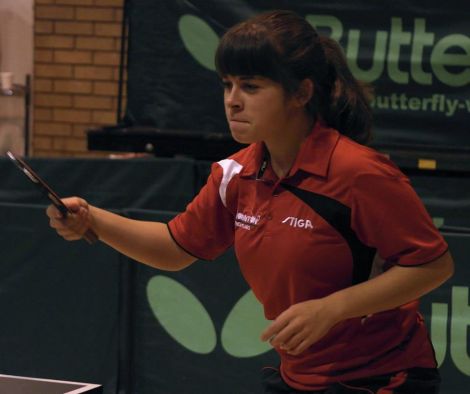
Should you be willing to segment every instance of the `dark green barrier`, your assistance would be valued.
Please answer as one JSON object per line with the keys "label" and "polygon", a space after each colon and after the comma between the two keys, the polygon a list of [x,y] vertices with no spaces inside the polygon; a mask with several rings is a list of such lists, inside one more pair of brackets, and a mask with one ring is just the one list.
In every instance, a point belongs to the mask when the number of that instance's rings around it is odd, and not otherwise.
{"label": "dark green barrier", "polygon": [[452,173],[451,174],[420,171],[422,172],[413,172],[409,175],[414,188],[423,201],[430,214],[435,220],[436,225],[443,226],[459,227],[470,232],[470,176],[464,174]]}
{"label": "dark green barrier", "polygon": [[106,394],[115,393],[117,388],[120,332],[120,284],[121,256],[101,243],[91,247],[84,242],[66,243],[49,229],[43,206],[0,204],[0,248],[2,257],[0,267],[0,309],[2,313],[0,328],[0,372],[5,374],[104,384]]}
{"label": "dark green barrier", "polygon": [[[196,179],[196,166],[193,160],[185,159],[144,158],[142,159],[117,160],[103,159],[27,159],[30,165],[61,196],[79,195],[96,205],[108,208],[119,208],[123,207],[145,209],[183,210],[195,193],[195,187],[200,187],[200,181]],[[0,158],[0,202],[35,203],[42,201],[39,194],[21,172],[6,158]]]}
{"label": "dark green barrier", "polygon": [[[241,276],[233,254],[229,251],[215,262],[198,262],[184,271],[173,273],[163,272],[132,262],[101,244],[90,246],[83,242],[67,243],[48,228],[43,206],[10,203],[20,198],[29,202],[41,200],[32,186],[7,160],[0,160],[0,245],[2,252],[0,268],[0,307],[3,313],[0,328],[0,373],[103,383],[107,394],[125,394],[222,393],[233,394],[254,393],[259,386],[259,371],[264,365],[276,365],[277,356],[256,340],[264,324],[260,309]],[[62,194],[77,194],[85,193],[90,202],[106,207],[126,208],[139,206],[147,210],[125,209],[126,213],[134,218],[166,221],[172,216],[168,207],[177,206],[180,211],[204,182],[207,175],[207,163],[173,160],[112,161],[100,160],[37,160],[32,164]],[[469,291],[470,269],[467,263],[470,235],[444,232],[456,261],[456,274],[449,282],[423,299],[422,308],[434,343],[444,382],[442,394],[463,394],[470,375],[470,352],[467,334],[470,323]],[[437,176],[412,175],[413,183],[432,215],[446,226],[469,227],[469,179]]]}
{"label": "dark green barrier", "polygon": [[462,394],[466,392],[470,376],[470,342],[468,336],[470,325],[470,304],[469,300],[470,278],[470,267],[468,263],[468,247],[470,240],[470,234],[460,234],[444,233],[455,261],[456,267],[455,275],[441,287],[437,289],[422,299],[421,309],[425,317],[435,349],[438,362],[443,379],[442,394]]}

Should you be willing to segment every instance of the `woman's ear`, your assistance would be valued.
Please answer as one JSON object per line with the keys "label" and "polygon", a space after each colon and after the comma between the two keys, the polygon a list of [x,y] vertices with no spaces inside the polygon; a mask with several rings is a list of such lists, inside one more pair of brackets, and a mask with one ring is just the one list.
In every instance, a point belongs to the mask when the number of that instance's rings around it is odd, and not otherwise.
{"label": "woman's ear", "polygon": [[314,93],[314,85],[312,80],[308,78],[306,78],[301,82],[297,91],[295,94],[295,97],[298,104],[303,107],[304,106],[310,101]]}

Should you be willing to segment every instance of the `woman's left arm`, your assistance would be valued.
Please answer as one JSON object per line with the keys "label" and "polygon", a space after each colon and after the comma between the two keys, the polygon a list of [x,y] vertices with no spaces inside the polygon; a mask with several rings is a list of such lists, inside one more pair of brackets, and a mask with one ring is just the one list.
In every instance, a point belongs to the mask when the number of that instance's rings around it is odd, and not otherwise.
{"label": "woman's left arm", "polygon": [[417,299],[439,286],[452,276],[454,269],[453,259],[448,251],[434,261],[418,266],[395,266],[384,273],[372,279],[339,291],[321,299],[311,300],[293,305],[278,316],[274,322],[262,333],[261,340],[269,340],[274,347],[279,347],[294,355],[302,352],[322,337],[335,325],[341,321],[348,319],[367,315],[391,309]]}

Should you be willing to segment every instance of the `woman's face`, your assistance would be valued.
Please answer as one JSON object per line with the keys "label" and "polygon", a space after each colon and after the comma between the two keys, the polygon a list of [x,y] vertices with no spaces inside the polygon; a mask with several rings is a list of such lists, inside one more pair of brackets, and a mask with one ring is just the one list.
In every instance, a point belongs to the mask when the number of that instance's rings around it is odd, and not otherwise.
{"label": "woman's face", "polygon": [[236,141],[247,144],[260,141],[266,141],[274,138],[278,135],[281,135],[295,106],[292,99],[288,97],[282,85],[268,78],[259,76],[235,76],[229,75],[222,78],[224,89],[224,103],[227,120],[233,137]]}

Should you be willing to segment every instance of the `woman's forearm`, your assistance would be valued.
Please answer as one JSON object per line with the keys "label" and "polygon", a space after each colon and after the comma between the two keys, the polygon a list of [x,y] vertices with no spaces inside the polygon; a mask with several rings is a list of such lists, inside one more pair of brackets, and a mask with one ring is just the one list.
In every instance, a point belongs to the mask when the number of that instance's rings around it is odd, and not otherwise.
{"label": "woman's forearm", "polygon": [[122,253],[140,262],[160,269],[173,271],[182,269],[195,261],[195,258],[187,253],[179,247],[170,235],[167,225],[163,223],[140,221],[127,218],[93,206],[89,206],[91,226],[98,236],[100,240]]}
{"label": "woman's forearm", "polygon": [[453,259],[447,251],[444,255],[429,263],[418,266],[407,267],[401,266],[395,266],[384,273],[370,280],[334,293],[324,299],[335,312],[339,321],[350,318],[363,316],[391,309],[417,299],[439,286],[453,275]]}

